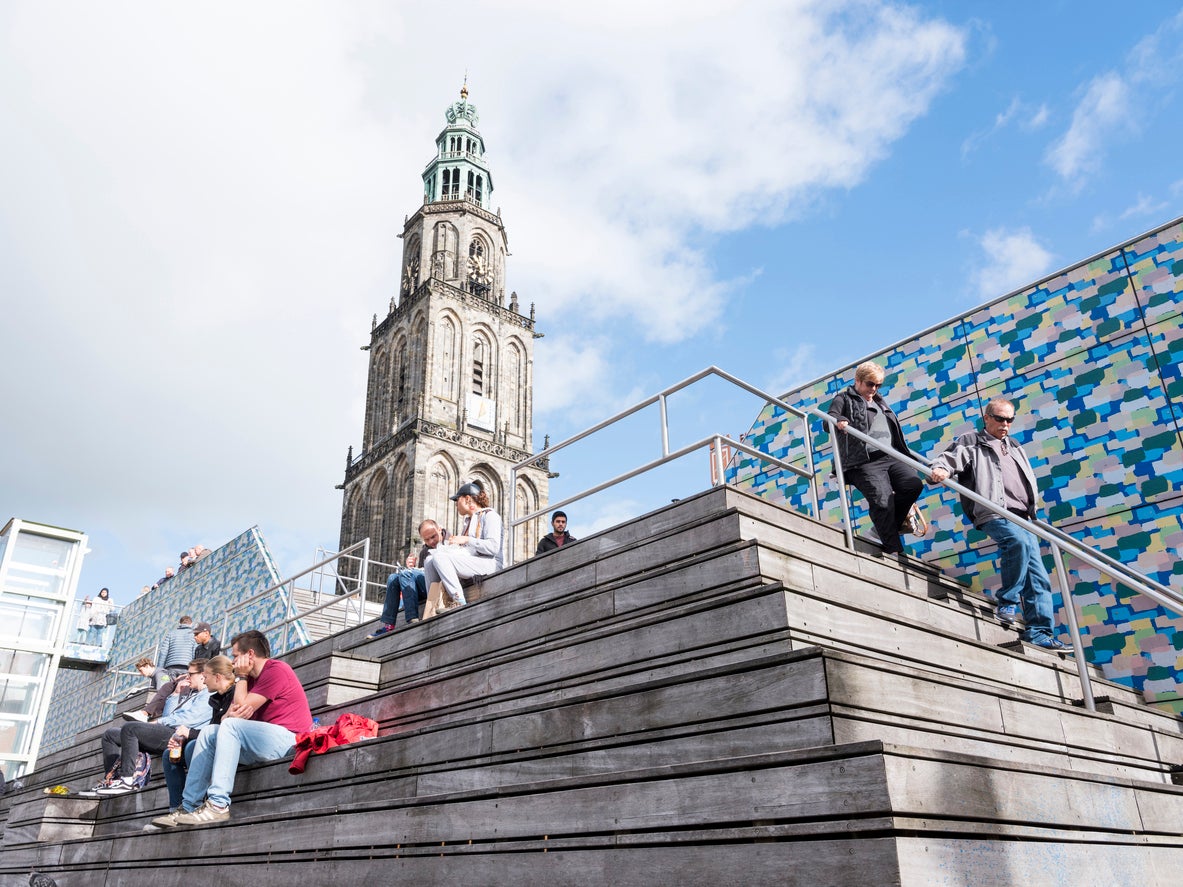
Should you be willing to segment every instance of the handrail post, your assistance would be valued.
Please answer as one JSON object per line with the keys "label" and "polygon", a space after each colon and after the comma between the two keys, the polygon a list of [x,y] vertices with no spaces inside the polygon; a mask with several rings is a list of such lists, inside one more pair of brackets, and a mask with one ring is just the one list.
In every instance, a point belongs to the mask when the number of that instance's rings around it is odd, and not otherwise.
{"label": "handrail post", "polygon": [[360,574],[360,587],[359,598],[360,606],[364,609],[364,602],[368,589],[368,574],[370,558],[370,537],[367,536],[364,541],[362,553],[362,561],[359,572]]}
{"label": "handrail post", "polygon": [[663,392],[658,398],[659,402],[661,428],[662,446],[662,458],[666,457],[670,454],[669,446],[668,417],[666,396]]}
{"label": "handrail post", "polygon": [[722,456],[722,441],[720,435],[715,435],[713,445],[713,457],[715,472],[715,482],[712,486],[724,485],[724,468]]}
{"label": "handrail post", "polygon": [[834,427],[831,431],[835,476],[836,476],[846,544],[849,550],[854,551],[854,540],[849,505],[846,493],[846,488],[838,443],[836,436],[839,432]]}
{"label": "handrail post", "polygon": [[803,414],[801,417],[803,440],[806,462],[806,469],[810,475],[810,481],[809,485],[813,515],[814,519],[820,521],[821,517],[820,510],[820,502],[817,489],[818,481],[813,455],[814,456],[808,416]]}
{"label": "handrail post", "polygon": [[516,541],[517,528],[515,523],[516,513],[516,496],[517,470],[516,466],[511,468],[510,475],[510,492],[508,506],[509,521],[508,538],[508,551],[503,553],[503,562],[505,567],[512,566],[515,561]]}
{"label": "handrail post", "polygon": [[1053,540],[1050,544],[1064,608],[1068,622],[1069,630],[1081,686],[1083,702],[1086,709],[1092,712],[1096,711],[1095,699],[1093,694],[1082,642],[1066,570],[1065,570],[1059,544]]}

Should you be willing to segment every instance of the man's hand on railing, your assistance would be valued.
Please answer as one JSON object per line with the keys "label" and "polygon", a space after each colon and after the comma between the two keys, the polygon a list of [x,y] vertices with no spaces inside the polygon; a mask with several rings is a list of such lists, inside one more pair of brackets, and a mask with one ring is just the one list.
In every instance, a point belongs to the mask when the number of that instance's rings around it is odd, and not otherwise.
{"label": "man's hand on railing", "polygon": [[844,419],[836,420],[835,426],[837,430],[844,433],[848,424],[848,421]]}
{"label": "man's hand on railing", "polygon": [[936,467],[931,470],[930,475],[930,480],[935,483],[942,483],[950,476],[948,471],[942,467]]}

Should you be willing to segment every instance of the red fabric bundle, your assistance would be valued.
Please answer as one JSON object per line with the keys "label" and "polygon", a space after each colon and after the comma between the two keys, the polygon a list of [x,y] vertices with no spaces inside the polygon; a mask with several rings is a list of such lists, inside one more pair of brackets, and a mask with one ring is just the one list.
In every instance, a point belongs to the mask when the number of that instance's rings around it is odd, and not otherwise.
{"label": "red fabric bundle", "polygon": [[320,754],[333,747],[352,743],[361,739],[377,737],[378,725],[376,721],[354,713],[343,713],[333,725],[298,734],[295,742],[296,752],[295,757],[289,768],[290,773],[299,774],[304,772],[309,757],[314,754]]}

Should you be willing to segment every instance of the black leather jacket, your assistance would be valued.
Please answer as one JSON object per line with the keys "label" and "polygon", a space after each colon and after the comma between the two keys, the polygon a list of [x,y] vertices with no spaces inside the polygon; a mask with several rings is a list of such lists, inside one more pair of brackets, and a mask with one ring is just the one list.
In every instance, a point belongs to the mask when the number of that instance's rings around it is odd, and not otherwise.
{"label": "black leather jacket", "polygon": [[[870,420],[866,403],[852,385],[839,393],[831,402],[827,413],[836,420],[844,419],[858,431],[869,434]],[[870,458],[868,444],[838,431],[835,436],[844,472],[866,463]],[[881,396],[877,392],[873,397],[875,405],[884,412],[890,430],[893,449],[907,456],[916,458],[905,442],[899,420]]]}

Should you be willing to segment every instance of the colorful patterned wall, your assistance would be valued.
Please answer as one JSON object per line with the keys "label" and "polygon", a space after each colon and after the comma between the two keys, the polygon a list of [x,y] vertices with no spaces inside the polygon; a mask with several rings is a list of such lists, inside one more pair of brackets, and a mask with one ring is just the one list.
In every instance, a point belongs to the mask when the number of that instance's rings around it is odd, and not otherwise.
{"label": "colorful patterned wall", "polygon": [[[131,671],[136,658],[152,654],[165,633],[176,626],[183,615],[211,623],[214,635],[224,642],[242,630],[271,625],[286,617],[287,593],[282,590],[265,597],[236,613],[225,626],[221,618],[227,609],[279,583],[280,577],[257,526],[234,538],[157,589],[137,598],[123,609],[111,646],[110,668],[96,671],[65,669],[59,670],[39,755],[44,755],[73,743],[76,732],[95,726],[110,717],[110,708],[103,705],[103,701],[146,683],[138,674],[120,675],[112,672],[116,669]],[[276,653],[285,652],[281,630],[267,635]],[[301,625],[293,638],[293,647],[308,642]]]}
{"label": "colorful patterned wall", "polygon": [[[1011,433],[1024,445],[1039,479],[1046,521],[1176,590],[1183,590],[1183,314],[1183,221],[1179,220],[1016,293],[974,310],[870,357],[888,369],[883,394],[901,417],[909,445],[930,459],[959,435],[978,428],[981,410],[990,398],[1003,394],[1015,400],[1019,417]],[[1067,563],[1088,656],[1110,679],[1142,689],[1148,700],[1182,712],[1183,614],[1167,612],[1140,596],[1127,593],[1091,569]],[[978,589],[996,587],[992,542],[964,522],[950,491],[927,486],[920,502],[933,525],[926,539],[911,540],[910,551]],[[732,461],[728,481],[765,497],[807,510],[804,484],[745,458]],[[801,456],[801,423],[786,421],[782,411],[766,407],[747,434],[749,444],[791,461]],[[853,366],[783,396],[791,404],[822,407],[853,379]],[[828,474],[831,463],[828,435],[813,430],[819,470]],[[823,508],[828,520],[841,521],[837,494],[831,479]],[[871,529],[860,496],[854,495],[856,529]]]}

